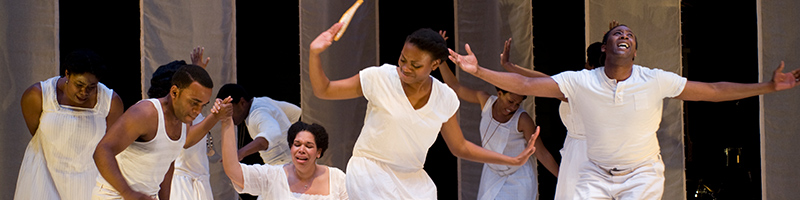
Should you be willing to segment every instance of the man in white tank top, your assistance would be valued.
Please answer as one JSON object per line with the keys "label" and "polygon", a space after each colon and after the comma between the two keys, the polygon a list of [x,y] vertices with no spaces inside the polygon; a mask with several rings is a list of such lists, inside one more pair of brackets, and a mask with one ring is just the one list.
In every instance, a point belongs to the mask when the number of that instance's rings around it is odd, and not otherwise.
{"label": "man in white tank top", "polygon": [[197,137],[202,138],[206,134],[186,135],[188,126],[198,115],[205,104],[209,104],[213,83],[207,72],[201,67],[194,65],[185,65],[176,72],[172,79],[173,84],[168,95],[157,99],[149,99],[141,101],[129,108],[116,123],[109,127],[108,132],[99,143],[94,154],[95,162],[100,173],[97,180],[97,185],[93,192],[93,199],[157,199],[168,199],[174,161],[186,144],[187,140],[197,141]]}
{"label": "man in white tank top", "polygon": [[624,25],[620,25],[611,29],[604,37],[602,51],[606,53],[605,67],[577,72],[564,72],[549,78],[528,78],[515,73],[497,72],[480,67],[470,48],[466,46],[468,55],[464,56],[451,51],[451,60],[467,72],[508,91],[525,95],[559,98],[568,98],[573,111],[581,116],[572,116],[581,120],[586,131],[588,161],[580,170],[581,177],[578,182],[576,199],[660,199],[663,193],[664,181],[664,165],[660,157],[659,148],[655,133],[660,123],[663,98],[670,98],[695,101],[728,101],[792,88],[800,84],[800,69],[787,73],[782,73],[783,67],[782,61],[774,73],[772,81],[752,84],[743,84],[726,82],[708,83],[689,81],[671,72],[648,68],[633,64],[636,54],[637,40],[631,29]]}
{"label": "man in white tank top", "polygon": [[274,165],[283,165],[291,162],[289,144],[286,143],[286,134],[290,126],[294,123],[298,121],[302,113],[301,108],[293,104],[282,101],[274,100],[268,97],[253,97],[241,86],[237,84],[226,84],[221,87],[216,97],[222,99],[229,96],[232,97],[233,109],[232,108],[234,125],[240,125],[244,123],[253,141],[247,144],[238,151],[238,157],[239,161],[251,154],[258,152],[265,164]]}

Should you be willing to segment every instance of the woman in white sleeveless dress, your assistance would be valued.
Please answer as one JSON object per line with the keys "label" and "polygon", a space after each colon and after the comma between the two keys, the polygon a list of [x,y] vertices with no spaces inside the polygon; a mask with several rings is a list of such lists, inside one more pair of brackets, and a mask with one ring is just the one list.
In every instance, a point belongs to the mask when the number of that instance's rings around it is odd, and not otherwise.
{"label": "woman in white sleeveless dress", "polygon": [[[441,73],[444,81],[455,91],[459,98],[467,102],[478,104],[481,108],[480,134],[483,148],[507,155],[515,155],[523,150],[537,128],[532,119],[519,105],[526,97],[497,88],[497,95],[491,95],[487,92],[476,90],[462,86],[448,67],[441,67]],[[478,199],[537,199],[538,193],[537,172],[535,168],[535,160],[531,160],[521,166],[513,166],[490,164],[484,164],[481,175],[481,179],[478,194]],[[540,138],[536,138],[534,145],[536,149],[535,156],[553,175],[557,176],[559,172],[559,166]]]}
{"label": "woman in white sleeveless dress", "polygon": [[72,199],[81,200],[90,199],[98,172],[92,157],[97,144],[106,132],[106,128],[112,124],[123,112],[123,102],[117,94],[99,81],[105,68],[96,54],[86,50],[74,52],[67,57],[64,63],[64,76],[59,76],[34,84],[25,91],[22,97],[21,104],[23,115],[32,138],[26,149],[20,169],[14,198],[19,200],[28,199]]}
{"label": "woman in white sleeveless dress", "polygon": [[238,162],[235,133],[232,118],[222,119],[223,142],[222,146],[223,168],[238,192],[258,195],[258,199],[311,200],[334,200],[349,199],[345,185],[345,174],[339,168],[316,164],[316,160],[320,158],[328,147],[328,134],[322,126],[317,124],[307,124],[301,121],[294,123],[287,131],[287,141],[290,147],[292,161],[288,164],[282,165],[246,165]]}

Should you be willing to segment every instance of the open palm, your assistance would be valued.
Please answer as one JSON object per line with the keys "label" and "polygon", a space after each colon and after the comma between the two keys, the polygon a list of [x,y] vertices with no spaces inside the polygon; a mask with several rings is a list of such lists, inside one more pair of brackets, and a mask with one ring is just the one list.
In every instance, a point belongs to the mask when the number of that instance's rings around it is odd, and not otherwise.
{"label": "open palm", "polygon": [[461,55],[457,53],[451,49],[449,49],[450,54],[449,59],[453,62],[463,70],[468,73],[473,74],[477,72],[478,68],[478,63],[477,59],[471,49],[468,43],[465,46],[465,50],[467,51],[467,55]]}
{"label": "open palm", "polygon": [[790,72],[784,73],[782,71],[784,68],[784,63],[782,60],[779,66],[775,71],[773,78],[773,82],[775,86],[775,90],[778,91],[790,89],[800,84],[800,69],[797,69]]}

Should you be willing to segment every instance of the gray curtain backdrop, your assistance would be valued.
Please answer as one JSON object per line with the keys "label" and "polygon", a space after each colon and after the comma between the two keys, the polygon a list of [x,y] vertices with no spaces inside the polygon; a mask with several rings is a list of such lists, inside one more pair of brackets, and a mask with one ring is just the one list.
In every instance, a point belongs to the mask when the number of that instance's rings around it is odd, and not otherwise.
{"label": "gray curtain backdrop", "polygon": [[[681,57],[680,1],[670,0],[642,1],[610,0],[587,0],[586,7],[587,13],[586,17],[587,45],[597,41],[602,41],[603,34],[608,31],[609,22],[616,20],[622,24],[628,25],[636,34],[638,41],[638,50],[635,64],[651,68],[659,68],[664,70],[682,74]],[[675,99],[665,99],[664,106],[660,128],[657,132],[662,158],[665,164],[665,186],[663,200],[686,199],[685,162],[683,135],[683,102]]]}
{"label": "gray curtain backdrop", "polygon": [[31,137],[21,113],[20,100],[23,92],[33,84],[51,77],[57,76],[59,72],[58,1],[52,0],[39,0],[25,1],[3,0],[0,3],[0,86],[4,94],[0,99],[0,132],[5,139],[1,142],[0,149],[0,167],[4,169],[0,175],[0,195],[0,199],[12,199],[14,192],[19,168],[27,145]]}
{"label": "gray curtain backdrop", "polygon": [[[141,29],[140,42],[142,73],[142,98],[147,98],[146,92],[149,87],[152,74],[158,67],[174,60],[184,60],[191,64],[190,51],[199,45],[205,48],[204,57],[212,57],[206,69],[214,82],[211,104],[221,86],[227,83],[236,83],[236,38],[235,1],[231,0],[216,1],[210,0],[189,0],[167,1],[142,0],[140,8],[141,16]],[[218,123],[211,131],[213,140],[214,149],[217,153],[209,158],[212,191],[217,199],[233,199],[238,197],[229,180],[222,169],[220,151],[221,137],[220,126]],[[203,116],[208,116],[210,107],[206,106],[203,112]]]}
{"label": "gray curtain backdrop", "polygon": [[[800,181],[800,172],[797,168],[800,164],[799,144],[800,140],[800,124],[798,118],[800,111],[800,88],[760,96],[761,97],[762,109],[761,153],[762,161],[762,199],[793,199],[800,196]],[[797,47],[800,46],[800,26],[796,23],[800,20],[800,16],[797,12],[800,8],[800,2],[787,0],[780,0],[776,1],[757,1],[760,7],[759,14],[759,33],[760,67],[762,81],[768,81],[772,79],[774,71],[782,60],[786,62],[784,72],[800,68],[800,52]]]}
{"label": "gray curtain backdrop", "polygon": [[[303,110],[302,121],[309,123],[318,123],[324,126],[330,135],[328,149],[318,163],[336,167],[346,171],[346,165],[352,154],[353,147],[363,125],[367,101],[363,97],[347,100],[322,100],[314,96],[309,80],[308,67],[309,45],[320,33],[327,30],[340,19],[341,15],[352,6],[355,0],[332,0],[328,1],[310,0],[300,0],[300,25],[301,73],[301,106]],[[344,34],[339,41],[335,41],[326,51],[321,54],[323,69],[330,80],[337,80],[352,77],[364,68],[378,65],[379,46],[378,41],[377,6],[380,1],[372,0],[366,0],[357,10]]]}

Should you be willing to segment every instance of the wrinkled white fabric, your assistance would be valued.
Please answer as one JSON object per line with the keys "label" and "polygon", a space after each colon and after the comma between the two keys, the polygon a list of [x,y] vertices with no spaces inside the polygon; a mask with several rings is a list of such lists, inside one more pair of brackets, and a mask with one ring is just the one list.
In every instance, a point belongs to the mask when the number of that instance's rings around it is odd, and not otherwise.
{"label": "wrinkled white fabric", "polygon": [[[189,148],[182,149],[180,155],[176,158],[173,179],[171,183],[170,199],[187,200],[213,200],[213,195],[211,189],[209,177],[209,165],[207,153],[207,133],[199,142]],[[198,124],[204,120],[204,116],[200,114],[194,119],[192,124]]]}
{"label": "wrinkled white fabric", "polygon": [[419,109],[414,109],[404,92],[397,67],[389,64],[385,64],[379,67],[369,67],[359,72],[363,95],[368,101],[366,115],[362,129],[353,151],[353,155],[348,163],[347,189],[351,198],[356,199],[436,199],[436,187],[423,168],[428,150],[436,139],[443,123],[453,117],[460,103],[454,91],[447,86],[431,76],[432,83],[430,96],[427,103]]}
{"label": "wrinkled white fabric", "polygon": [[[268,97],[253,98],[249,114],[245,122],[249,133],[252,139],[259,137],[266,139],[269,143],[268,150],[258,151],[265,164],[274,165],[282,165],[291,162],[290,151],[289,146],[286,140],[286,134],[290,126],[299,119],[301,109],[295,105],[285,102],[274,100]],[[287,114],[291,114],[291,118]]]}
{"label": "wrinkled white fabric", "polygon": [[568,102],[561,102],[559,109],[561,119],[567,130],[567,136],[560,152],[562,156],[561,162],[559,166],[559,174],[557,178],[557,182],[555,195],[555,199],[560,200],[571,200],[575,195],[575,186],[580,176],[578,172],[583,163],[588,161],[586,153],[587,149],[585,136],[583,132],[577,130],[582,130],[583,126],[581,125],[575,125],[581,123],[578,121],[574,121],[572,115],[576,115],[571,110]]}
{"label": "wrinkled white fabric", "polygon": [[[538,192],[537,176],[531,163],[536,161],[533,157],[522,166],[513,166],[493,164],[484,164],[478,194],[478,199],[535,199]],[[493,95],[487,99],[481,113],[480,131],[482,140],[482,144],[484,148],[513,157],[518,155],[526,148],[526,140],[523,134],[518,128],[519,118],[521,114],[526,112],[520,107],[508,121],[501,123],[495,120],[492,115],[492,107],[498,98]]]}
{"label": "wrinkled white fabric", "polygon": [[100,82],[97,86],[97,102],[93,108],[84,108],[60,105],[57,100],[57,82],[60,77],[56,76],[40,82],[42,93],[42,111],[38,129],[26,148],[16,185],[15,199],[89,199],[91,195],[98,172],[93,159],[93,155],[95,148],[106,132],[106,120],[110,107],[113,91]]}
{"label": "wrinkled white fabric", "polygon": [[[157,99],[146,99],[139,102],[152,104],[156,109],[158,113],[158,127],[156,135],[152,140],[144,142],[135,141],[123,151],[116,155],[116,159],[121,172],[126,181],[133,190],[149,195],[157,195],[160,189],[160,185],[162,182],[166,173],[169,169],[172,162],[177,158],[185,143],[186,136],[187,124],[181,124],[181,132],[179,140],[173,140],[167,135],[165,126],[163,113],[160,101]],[[119,196],[119,194],[101,175],[97,175],[97,181],[96,192],[100,188],[108,188]],[[99,195],[93,195],[93,199],[99,198]]]}
{"label": "wrinkled white fabric", "polygon": [[241,193],[248,193],[254,195],[259,195],[258,199],[304,200],[344,200],[348,199],[345,183],[345,173],[339,169],[334,167],[328,167],[329,173],[329,195],[312,195],[292,192],[288,183],[287,175],[283,165],[278,166],[268,165],[251,165],[241,164],[244,181],[244,187],[240,188],[234,185],[235,189]]}

